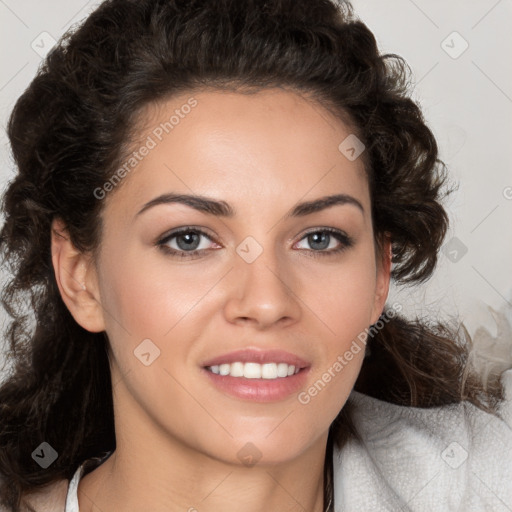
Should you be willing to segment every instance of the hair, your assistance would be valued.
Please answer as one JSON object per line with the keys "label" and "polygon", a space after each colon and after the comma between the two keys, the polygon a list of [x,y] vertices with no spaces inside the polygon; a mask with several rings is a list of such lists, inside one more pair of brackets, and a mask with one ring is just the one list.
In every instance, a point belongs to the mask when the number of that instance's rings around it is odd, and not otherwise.
{"label": "hair", "polygon": [[[95,254],[101,241],[101,214],[104,203],[92,192],[104,184],[124,160],[143,108],[182,93],[205,90],[221,90],[247,93],[277,87],[308,96],[349,124],[366,147],[362,156],[369,182],[376,249],[387,235],[392,240],[392,277],[397,284],[421,283],[431,277],[449,223],[441,201],[449,191],[445,165],[438,157],[438,147],[418,105],[408,96],[410,70],[399,55],[380,53],[371,30],[354,16],[350,3],[320,0],[106,0],[80,26],[66,33],[45,59],[31,83],[18,100],[8,121],[8,134],[18,172],[7,188],[1,205],[5,220],[0,233],[1,255],[11,275],[2,292],[2,304],[11,318],[5,331],[6,355],[12,365],[0,389],[0,502],[19,512],[23,493],[71,476],[83,461],[116,448],[107,334],[89,332],[76,323],[59,294],[51,258],[51,225],[53,218],[62,218],[75,248]],[[468,368],[469,334],[423,319],[411,320],[385,309],[382,328],[371,331],[366,345],[369,351],[353,389],[387,402],[414,407],[432,407],[467,401],[495,415],[504,394],[498,379],[488,387]],[[325,499],[330,500],[332,448],[358,436],[351,419],[352,405],[349,399],[329,429]],[[58,452],[58,458],[45,470],[35,463],[30,454],[44,440]]]}

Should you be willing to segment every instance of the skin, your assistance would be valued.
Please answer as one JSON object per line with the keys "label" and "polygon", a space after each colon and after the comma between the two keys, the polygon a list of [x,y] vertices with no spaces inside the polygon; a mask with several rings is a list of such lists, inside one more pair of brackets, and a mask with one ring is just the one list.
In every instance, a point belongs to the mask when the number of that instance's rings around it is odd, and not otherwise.
{"label": "skin", "polygon": [[[102,243],[97,259],[74,249],[60,220],[53,222],[52,255],[57,281],[64,301],[78,323],[92,332],[106,331],[112,350],[111,363],[117,449],[107,461],[80,481],[78,492],[80,511],[210,511],[243,510],[321,511],[323,506],[323,468],[328,428],[345,403],[359,373],[364,355],[363,349],[306,406],[298,401],[296,392],[280,402],[264,403],[234,398],[218,390],[203,373],[200,362],[240,348],[279,348],[298,355],[312,364],[304,390],[311,386],[382,312],[388,293],[390,272],[389,245],[376,257],[368,185],[361,158],[350,162],[337,148],[351,130],[319,105],[287,90],[271,89],[251,95],[207,90],[193,94],[198,104],[137,166],[104,201]],[[229,203],[237,212],[231,219],[210,215],[180,204],[161,204],[136,215],[143,205],[162,193],[199,194]],[[201,236],[200,255],[190,259],[169,256],[154,243],[172,229],[191,225],[206,231],[211,238]],[[141,117],[136,147],[192,95],[184,95],[147,108]],[[364,212],[352,204],[337,205],[303,217],[283,218],[296,204],[336,193],[349,195],[361,202]],[[305,231],[327,227],[341,230],[353,239],[353,245],[336,254],[320,255],[343,245],[331,235],[328,248],[313,249]],[[148,337],[160,349],[160,355],[147,367],[134,355],[134,349]],[[250,235],[263,248],[262,254],[249,264],[235,250]],[[236,454],[248,443],[255,445],[262,456],[253,467],[245,466]],[[166,244],[179,251],[176,238]]]}

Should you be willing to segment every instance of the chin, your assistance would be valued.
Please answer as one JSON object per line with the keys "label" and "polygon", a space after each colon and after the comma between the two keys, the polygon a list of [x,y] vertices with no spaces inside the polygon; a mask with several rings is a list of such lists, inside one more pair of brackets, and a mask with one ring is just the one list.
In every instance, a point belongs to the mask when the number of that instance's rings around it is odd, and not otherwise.
{"label": "chin", "polygon": [[223,443],[216,444],[212,451],[215,451],[214,457],[227,463],[251,467],[257,464],[272,466],[289,462],[300,456],[318,442],[326,442],[328,429],[325,430],[325,441],[321,433],[317,434],[307,430],[307,427],[290,429],[284,427],[284,423],[291,421],[292,413],[289,418],[276,420],[258,425],[251,429],[248,428],[238,432],[231,430],[233,438],[225,439]]}

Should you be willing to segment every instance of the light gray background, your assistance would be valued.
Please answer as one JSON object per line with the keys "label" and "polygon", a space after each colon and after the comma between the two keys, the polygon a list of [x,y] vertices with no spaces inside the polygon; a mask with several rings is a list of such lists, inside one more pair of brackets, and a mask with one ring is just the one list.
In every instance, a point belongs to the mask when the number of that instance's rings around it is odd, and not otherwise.
{"label": "light gray background", "polygon": [[[478,326],[485,326],[491,336],[504,336],[497,328],[492,311],[500,311],[510,318],[512,299],[512,180],[510,148],[512,144],[512,70],[510,24],[512,20],[512,0],[353,0],[355,11],[375,34],[383,52],[403,55],[413,71],[414,89],[413,98],[420,102],[429,125],[436,135],[441,151],[441,157],[448,166],[453,179],[459,182],[459,189],[446,204],[452,222],[446,243],[456,237],[463,245],[450,245],[442,252],[436,275],[422,287],[393,289],[390,301],[396,299],[405,304],[408,316],[425,315],[447,319],[458,314],[473,335]],[[33,78],[44,52],[51,43],[51,37],[58,39],[68,28],[82,20],[99,2],[76,0],[29,1],[0,0],[1,32],[0,116],[2,124],[0,136],[0,194],[15,173],[5,131],[7,117],[17,98]],[[4,312],[0,309],[0,328],[6,319]],[[512,339],[500,340],[512,344]],[[465,255],[460,247],[468,248]],[[468,48],[458,56],[467,44]]]}

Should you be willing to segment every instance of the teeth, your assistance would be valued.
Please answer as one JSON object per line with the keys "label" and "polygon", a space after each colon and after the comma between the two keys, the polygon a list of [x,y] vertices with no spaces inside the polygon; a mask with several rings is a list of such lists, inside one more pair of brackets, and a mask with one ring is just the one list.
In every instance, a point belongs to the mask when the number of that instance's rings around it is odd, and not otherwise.
{"label": "teeth", "polygon": [[224,376],[241,377],[249,379],[271,379],[282,378],[293,375],[299,372],[300,369],[295,367],[294,365],[289,365],[285,363],[268,363],[262,364],[251,362],[241,363],[243,362],[235,362],[230,364],[226,363],[209,367],[206,368],[213,373]]}
{"label": "teeth", "polygon": [[262,378],[269,379],[273,379],[277,378],[277,364],[275,363],[270,363],[266,364],[263,364],[261,368],[261,372]]}
{"label": "teeth", "polygon": [[227,366],[230,366],[230,370],[229,374],[234,377],[243,377],[244,375],[244,364],[240,362],[236,362]]}
{"label": "teeth", "polygon": [[224,376],[229,374],[230,372],[230,364],[221,364],[219,367],[219,374]]}
{"label": "teeth", "polygon": [[285,363],[279,363],[276,368],[278,377],[284,377],[288,376],[288,365]]}
{"label": "teeth", "polygon": [[256,378],[261,378],[262,376],[262,367],[260,364],[256,363],[245,363],[244,366],[244,377],[249,379]]}

